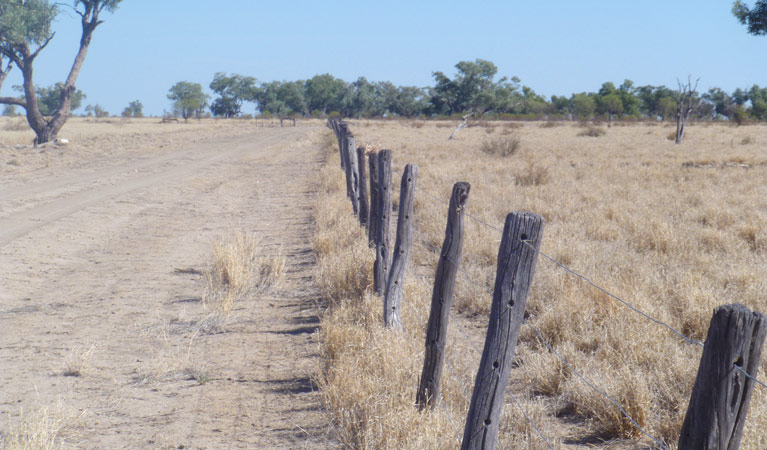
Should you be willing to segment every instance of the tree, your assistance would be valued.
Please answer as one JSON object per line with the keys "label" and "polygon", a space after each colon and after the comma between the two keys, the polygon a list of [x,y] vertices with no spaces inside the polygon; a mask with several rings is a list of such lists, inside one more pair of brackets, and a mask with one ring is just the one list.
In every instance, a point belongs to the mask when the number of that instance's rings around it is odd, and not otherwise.
{"label": "tree", "polygon": [[199,119],[202,112],[207,105],[208,96],[202,90],[201,84],[182,81],[172,86],[169,91],[168,99],[173,101],[173,110],[184,118],[185,122],[190,117],[196,114]]}
{"label": "tree", "polygon": [[686,84],[684,84],[677,79],[678,89],[674,96],[677,103],[677,126],[675,144],[681,144],[684,137],[685,125],[690,113],[694,110],[697,104],[698,100],[696,92],[699,78],[694,86],[691,83],[691,79],[689,76]]}
{"label": "tree", "polygon": [[596,108],[596,105],[593,97],[585,93],[580,93],[578,94],[574,94],[571,98],[571,102],[573,114],[576,117],[580,120],[587,120],[592,116]]}
{"label": "tree", "polygon": [[[44,116],[52,116],[61,108],[63,95],[64,85],[60,82],[47,88],[36,88],[40,113]],[[78,109],[81,105],[83,100],[87,96],[79,89],[72,94],[70,107],[70,111]]]}
{"label": "tree", "polygon": [[749,33],[755,35],[767,35],[767,0],[757,0],[752,8],[750,8],[743,2],[739,0],[733,3],[732,12],[735,17],[739,20],[741,24],[746,25]]}
{"label": "tree", "polygon": [[[434,72],[433,76],[436,82],[431,101],[438,113],[445,113],[450,114],[466,112],[478,116],[493,109],[496,103],[495,94],[496,85],[493,81],[498,69],[492,62],[477,58],[474,62],[468,61],[462,61],[456,64],[457,74],[452,80],[441,72]],[[506,82],[505,78],[499,82]]]}
{"label": "tree", "polygon": [[326,114],[332,111],[342,112],[351,101],[353,95],[353,91],[347,87],[347,83],[340,79],[336,78],[329,74],[317,75],[306,81],[305,90],[306,100],[309,110],[313,111],[317,110],[324,114]]}
{"label": "tree", "polygon": [[618,114],[622,114],[624,110],[622,101],[620,96],[617,92],[613,92],[605,96],[599,98],[599,102],[601,110],[608,116],[608,127],[611,127],[611,121],[613,116]]}
{"label": "tree", "polygon": [[139,118],[143,117],[143,105],[139,100],[135,100],[130,102],[128,106],[123,110],[122,115],[124,117],[130,117]]}
{"label": "tree", "polygon": [[[52,30],[52,24],[58,13],[58,3],[52,3],[48,0],[0,0],[0,72],[0,88],[12,66],[16,66],[23,74],[23,97],[0,97],[0,103],[17,105],[25,109],[28,123],[36,135],[36,144],[44,143],[56,138],[57,134],[68,118],[76,92],[75,84],[85,59],[95,30],[103,21],[99,18],[104,11],[113,12],[122,0],[75,0],[73,9],[80,16],[82,32],[79,47],[66,80],[62,83],[59,107],[47,119],[41,112],[33,77],[35,60],[40,53],[51,41],[55,34]],[[3,59],[7,59],[8,63],[4,66]]]}
{"label": "tree", "polygon": [[219,96],[211,106],[211,112],[217,116],[223,116],[229,118],[238,116],[240,114],[242,105],[244,101],[255,101],[257,89],[256,84],[256,78],[234,74],[229,76],[223,73],[216,73],[209,87]]}

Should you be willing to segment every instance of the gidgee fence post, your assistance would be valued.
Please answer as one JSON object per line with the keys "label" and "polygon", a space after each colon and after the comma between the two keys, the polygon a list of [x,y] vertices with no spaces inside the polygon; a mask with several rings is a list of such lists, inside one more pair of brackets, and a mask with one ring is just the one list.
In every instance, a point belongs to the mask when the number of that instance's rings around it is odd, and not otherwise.
{"label": "gidgee fence post", "polygon": [[767,331],[765,316],[758,312],[752,312],[741,304],[729,304],[715,309],[706,338],[699,368],[678,444],[679,450],[738,449],[755,382],[735,367],[740,368],[751,376],[756,377],[761,359],[763,345]]}
{"label": "gidgee fence post", "polygon": [[368,157],[370,180],[370,209],[369,213],[368,234],[369,245],[375,248],[377,239],[378,209],[378,152],[373,152]]}
{"label": "gidgee fence post", "polygon": [[497,445],[499,422],[515,350],[523,318],[530,286],[533,279],[538,253],[527,245],[539,249],[543,228],[543,220],[541,216],[525,212],[515,212],[508,215],[506,219],[498,256],[498,262],[489,323],[484,347],[466,422],[461,450],[474,449],[495,449]]}
{"label": "gidgee fence post", "polygon": [[359,176],[355,140],[354,136],[350,133],[347,132],[345,140],[346,170],[348,197],[350,198],[355,216],[359,213]]}
{"label": "gidgee fence post", "polygon": [[401,302],[403,291],[404,279],[411,251],[412,241],[412,230],[414,199],[414,194],[418,172],[418,166],[411,164],[406,164],[401,181],[398,216],[396,237],[391,267],[385,291],[384,304],[384,323],[387,328],[401,329]]}
{"label": "gidgee fence post", "polygon": [[339,120],[334,121],[335,126],[334,127],[336,132],[341,162],[341,169],[345,170],[346,166],[345,143],[345,135],[347,132],[347,125],[343,122]]}
{"label": "gidgee fence post", "polygon": [[415,402],[422,411],[427,405],[433,409],[439,394],[439,388],[441,375],[444,363],[444,355],[450,311],[453,300],[454,290],[458,266],[461,261],[464,229],[464,212],[470,189],[469,183],[459,182],[454,185],[448,209],[445,236],[436,271],[431,304],[431,308],[426,333],[424,363]]}
{"label": "gidgee fence post", "polygon": [[374,289],[377,295],[384,295],[389,272],[390,238],[390,227],[392,208],[392,204],[391,189],[392,185],[391,150],[381,150],[378,154],[378,175],[377,206],[376,211],[377,215],[376,236],[376,258],[374,266]]}
{"label": "gidgee fence post", "polygon": [[360,225],[366,228],[369,220],[369,207],[368,200],[366,168],[365,153],[365,147],[357,147],[357,164],[359,176],[359,215]]}

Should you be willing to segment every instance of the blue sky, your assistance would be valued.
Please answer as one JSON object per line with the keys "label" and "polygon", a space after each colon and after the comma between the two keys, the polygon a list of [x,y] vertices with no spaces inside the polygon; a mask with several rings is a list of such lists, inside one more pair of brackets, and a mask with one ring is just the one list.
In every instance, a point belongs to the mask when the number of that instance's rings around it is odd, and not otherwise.
{"label": "blue sky", "polygon": [[[206,89],[216,71],[254,76],[260,81],[305,79],[321,72],[351,81],[362,75],[372,81],[388,80],[400,85],[428,86],[433,83],[431,72],[439,70],[451,75],[456,62],[481,58],[495,62],[501,75],[517,77],[545,97],[597,90],[605,80],[620,84],[626,77],[639,84],[676,86],[676,78],[699,77],[702,91],[716,85],[728,91],[757,84],[767,86],[767,37],[750,36],[730,13],[731,0],[561,1],[405,1],[371,2],[359,1],[151,0],[124,0],[114,15],[104,16],[105,23],[97,29],[77,86],[87,94],[84,104],[99,104],[118,115],[130,100],[140,99],[148,114],[160,114],[170,106],[165,94],[173,83],[183,80],[201,83]],[[64,7],[55,27],[58,35],[39,57],[36,68],[36,83],[43,87],[65,78],[79,42],[79,18]],[[11,95],[11,85],[20,83],[17,69],[3,88],[3,95]],[[244,112],[253,112],[253,106],[247,105]]]}

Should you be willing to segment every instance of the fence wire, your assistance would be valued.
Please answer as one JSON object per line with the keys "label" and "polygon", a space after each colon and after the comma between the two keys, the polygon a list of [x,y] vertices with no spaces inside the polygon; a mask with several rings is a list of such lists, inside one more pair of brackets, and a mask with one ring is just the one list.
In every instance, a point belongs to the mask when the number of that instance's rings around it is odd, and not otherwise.
{"label": "fence wire", "polygon": [[[600,389],[592,382],[575,369],[565,358],[561,356],[543,336],[537,328],[532,325],[521,315],[517,313],[513,313],[515,317],[522,320],[522,323],[532,329],[536,334],[538,339],[568,367],[586,384],[593,390],[614,404],[621,412],[638,430],[658,444],[664,449],[668,450],[668,447],[659,440],[649,433],[621,406],[619,402]],[[487,286],[474,281],[466,271],[461,271],[464,275],[467,281],[471,284],[485,289],[488,293],[492,294],[494,292]],[[453,265],[460,266],[455,261],[443,254]],[[512,312],[508,308],[506,312]],[[523,414],[528,417],[526,413]]]}

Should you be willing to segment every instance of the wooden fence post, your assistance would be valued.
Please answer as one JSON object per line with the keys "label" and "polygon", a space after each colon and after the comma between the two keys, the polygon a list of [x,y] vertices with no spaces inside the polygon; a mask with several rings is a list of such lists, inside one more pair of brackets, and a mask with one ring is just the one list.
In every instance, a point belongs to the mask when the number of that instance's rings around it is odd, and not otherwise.
{"label": "wooden fence post", "polygon": [[459,182],[454,185],[448,209],[446,230],[441,252],[436,271],[431,304],[431,308],[426,333],[424,363],[416,398],[416,403],[421,411],[427,406],[433,409],[439,394],[439,387],[442,370],[444,363],[444,355],[450,311],[453,300],[454,290],[458,266],[461,261],[464,229],[464,212],[470,189],[469,183]]}
{"label": "wooden fence post", "polygon": [[354,137],[350,132],[347,142],[347,147],[348,157],[347,161],[351,167],[350,171],[351,175],[351,198],[353,209],[355,216],[359,214],[359,168]]}
{"label": "wooden fence post", "polygon": [[366,228],[369,220],[369,211],[367,179],[366,173],[365,148],[361,146],[357,148],[357,164],[359,176],[359,215],[360,225]]}
{"label": "wooden fence post", "polygon": [[359,177],[355,142],[355,138],[351,133],[347,133],[345,139],[346,172],[347,190],[348,196],[351,201],[355,217],[358,213],[359,205]]}
{"label": "wooden fence post", "polygon": [[530,286],[533,279],[538,253],[527,245],[539,249],[543,228],[543,217],[522,211],[508,214],[506,219],[498,256],[498,263],[489,323],[484,347],[466,422],[461,450],[472,449],[494,449],[497,445],[499,422],[515,350],[522,322]]}
{"label": "wooden fence post", "polygon": [[369,245],[375,248],[377,238],[378,210],[378,153],[371,153],[368,158],[370,179],[370,209],[369,213],[368,234]]}
{"label": "wooden fence post", "polygon": [[716,307],[711,321],[687,412],[682,428],[678,445],[679,450],[718,449],[738,449],[755,382],[735,367],[738,367],[753,377],[757,375],[767,328],[765,316],[758,312],[752,312],[740,303]]}
{"label": "wooden fence post", "polygon": [[411,251],[412,241],[412,231],[414,195],[418,172],[418,166],[411,164],[406,164],[401,181],[397,228],[392,263],[385,291],[384,304],[384,323],[387,328],[401,329],[401,302],[403,291],[404,279]]}
{"label": "wooden fence post", "polygon": [[345,124],[337,119],[333,119],[332,124],[334,132],[335,132],[339,149],[341,170],[345,170],[344,138],[345,130]]}
{"label": "wooden fence post", "polygon": [[392,209],[392,204],[391,189],[392,185],[391,150],[381,150],[378,154],[378,177],[377,202],[376,249],[376,258],[374,266],[374,289],[377,295],[384,295],[389,272],[390,238],[390,225]]}

